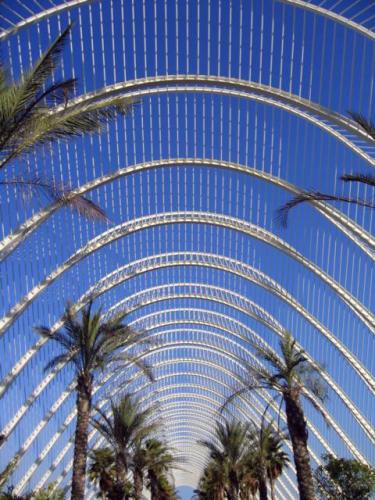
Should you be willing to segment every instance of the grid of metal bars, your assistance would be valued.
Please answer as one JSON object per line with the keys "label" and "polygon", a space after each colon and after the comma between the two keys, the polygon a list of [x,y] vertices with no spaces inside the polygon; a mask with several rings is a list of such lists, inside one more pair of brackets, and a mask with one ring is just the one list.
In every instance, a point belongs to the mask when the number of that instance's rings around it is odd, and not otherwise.
{"label": "grid of metal bars", "polygon": [[[36,338],[30,327],[44,322],[58,329],[65,300],[72,300],[79,311],[93,292],[110,312],[127,306],[132,324],[149,330],[160,342],[144,356],[155,366],[156,382],[152,388],[131,368],[117,379],[116,396],[128,387],[139,393],[147,405],[154,397],[161,401],[160,417],[171,419],[166,438],[180,453],[190,458],[191,470],[176,473],[177,484],[195,484],[207,457],[196,440],[213,432],[206,424],[228,395],[244,369],[241,359],[256,362],[248,338],[267,343],[277,351],[278,337],[284,328],[291,330],[314,362],[326,363],[330,399],[322,409],[331,425],[329,430],[316,410],[306,408],[311,433],[310,448],[315,466],[326,451],[374,462],[374,330],[374,234],[372,213],[358,206],[315,204],[299,208],[285,232],[275,222],[274,212],[292,193],[311,188],[362,198],[374,195],[368,187],[345,186],[336,179],[344,172],[369,170],[375,166],[374,146],[347,116],[347,110],[360,111],[370,118],[373,105],[375,7],[365,0],[239,0],[109,0],[97,1],[6,0],[0,5],[0,38],[3,57],[9,61],[11,77],[17,78],[71,20],[76,22],[56,78],[75,76],[81,81],[76,99],[106,98],[114,93],[133,95],[141,100],[131,117],[117,119],[99,136],[90,136],[29,155],[24,166],[27,171],[63,180],[107,208],[113,225],[95,224],[57,206],[43,207],[39,202],[24,204],[10,187],[1,191],[0,220],[1,295],[0,349],[5,355],[0,367],[0,387],[3,408],[0,423],[7,440],[3,447],[0,466],[5,466],[18,449],[20,461],[12,477],[17,493],[55,480],[63,486],[69,483],[72,459],[72,434],[75,419],[72,371],[62,365],[46,376],[42,369],[56,348]],[[229,411],[237,417],[258,419],[270,395],[254,394],[239,400]],[[296,498],[295,475],[292,467],[278,486],[279,498]],[[106,406],[114,381],[108,375],[94,395],[100,405]],[[101,441],[93,430],[89,444],[99,446]]]}

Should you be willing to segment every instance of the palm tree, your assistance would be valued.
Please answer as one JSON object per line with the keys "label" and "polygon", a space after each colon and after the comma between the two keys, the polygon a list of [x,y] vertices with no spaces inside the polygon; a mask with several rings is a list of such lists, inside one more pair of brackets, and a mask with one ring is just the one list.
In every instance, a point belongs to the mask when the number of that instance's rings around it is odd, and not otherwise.
{"label": "palm tree", "polygon": [[289,460],[288,454],[282,450],[283,441],[285,438],[281,435],[273,430],[272,430],[268,438],[268,443],[267,470],[267,476],[270,482],[271,498],[272,500],[276,500],[275,489],[275,483],[282,474],[284,469],[288,466]]}
{"label": "palm tree", "polygon": [[[139,359],[139,354],[132,354],[134,348],[147,344],[146,333],[140,334],[122,323],[127,313],[122,313],[106,321],[104,319],[100,308],[96,313],[92,313],[92,300],[83,310],[81,320],[78,321],[70,306],[67,306],[63,319],[63,328],[56,332],[45,326],[41,326],[34,328],[39,334],[55,342],[61,347],[63,352],[52,359],[45,368],[45,372],[61,364],[67,363],[75,369],[77,384],[76,388],[77,394],[76,404],[77,410],[77,417],[75,437],[72,484],[72,500],[83,500],[84,496],[87,455],[89,419],[92,405],[93,383],[98,371],[108,367],[111,363],[122,362],[134,362],[150,377],[150,371]],[[125,350],[120,354],[118,350]]]}
{"label": "palm tree", "polygon": [[158,481],[158,493],[156,498],[155,496],[155,500],[178,500],[179,497],[172,482],[167,478],[167,476],[163,474],[159,476]]}
{"label": "palm tree", "polygon": [[144,483],[144,477],[145,471],[147,467],[147,452],[144,446],[142,441],[139,441],[134,444],[132,452],[131,464],[131,468],[133,473],[134,489],[134,496],[135,500],[141,500]]}
{"label": "palm tree", "polygon": [[240,478],[243,458],[246,452],[247,442],[248,425],[236,420],[222,424],[219,422],[216,423],[215,435],[216,441],[212,440],[205,440],[199,442],[210,451],[210,457],[214,462],[222,464],[226,484],[225,488],[228,500],[234,500],[238,499],[240,487]]}
{"label": "palm tree", "polygon": [[228,401],[247,390],[262,389],[274,391],[279,394],[284,402],[288,429],[292,444],[300,496],[300,500],[311,500],[315,499],[314,485],[307,444],[308,438],[308,431],[301,400],[302,396],[317,408],[315,397],[323,401],[326,396],[326,387],[322,382],[320,374],[322,370],[319,366],[310,363],[303,349],[297,346],[296,341],[289,332],[285,332],[280,343],[282,357],[280,358],[269,347],[255,345],[258,356],[268,364],[266,368],[252,365],[248,365],[250,381],[244,381],[244,386],[233,395]]}
{"label": "palm tree", "polygon": [[257,472],[257,464],[255,461],[255,457],[253,454],[253,457],[249,456],[244,463],[240,483],[240,500],[246,500],[250,499],[255,500],[259,487],[259,481]]}
{"label": "palm tree", "polygon": [[272,500],[275,500],[275,482],[289,462],[288,454],[284,452],[282,448],[285,438],[284,434],[276,431],[272,422],[268,423],[268,425],[263,418],[259,428],[255,426],[249,434],[250,445],[248,455],[245,459],[245,471],[254,472],[258,480],[259,491],[260,495],[260,500],[267,500],[268,496],[267,487],[267,478],[270,482],[271,496]]}
{"label": "palm tree", "polygon": [[100,490],[102,499],[106,499],[108,495],[112,490],[115,482],[115,458],[111,449],[107,447],[99,448],[91,451],[89,455],[91,462],[88,471],[88,477],[91,482],[98,485]]}
{"label": "palm tree", "polygon": [[195,495],[194,498],[201,500],[224,500],[225,490],[227,485],[226,480],[226,476],[224,464],[213,460],[212,459],[205,468],[199,481],[198,488],[194,491]]}
{"label": "palm tree", "polygon": [[[290,210],[299,205],[306,202],[321,201],[339,201],[364,207],[374,209],[375,207],[375,203],[373,199],[363,200],[346,196],[342,196],[323,193],[316,191],[312,191],[310,192],[303,192],[297,195],[280,207],[277,211],[277,218],[282,226],[286,228],[288,221],[288,217]],[[350,112],[349,114],[357,125],[369,136],[370,140],[375,141],[375,123],[367,119],[364,115],[354,112]],[[345,174],[339,177],[342,181],[351,183],[354,182],[375,187],[375,176],[371,174],[353,173],[355,174]]]}
{"label": "palm tree", "polygon": [[152,438],[145,441],[145,452],[148,481],[148,486],[151,492],[151,500],[162,500],[167,497],[171,498],[174,490],[171,486],[167,478],[167,475],[172,469],[177,467],[178,460],[174,457],[171,449],[164,443],[158,439]]}
{"label": "palm tree", "polygon": [[[100,131],[105,124],[119,113],[126,114],[132,109],[133,101],[128,98],[119,98],[103,101],[98,100],[89,104],[69,102],[77,83],[75,79],[69,79],[53,82],[52,78],[60,60],[61,53],[71,30],[70,24],[57,38],[36,63],[33,68],[21,76],[18,82],[10,81],[5,69],[0,65],[0,173],[13,162],[17,160],[21,161],[27,153],[37,150],[42,146],[51,144],[60,139],[67,139],[85,134]],[[42,194],[59,205],[68,205],[86,217],[105,219],[104,211],[87,198],[72,193],[69,187],[57,184],[37,175],[24,175],[20,171],[20,175],[8,179],[0,178],[0,185],[12,185],[31,194]]]}
{"label": "palm tree", "polygon": [[149,422],[149,418],[155,412],[155,407],[151,406],[146,409],[141,409],[141,402],[128,393],[116,404],[111,401],[111,415],[109,418],[103,410],[97,409],[101,419],[92,419],[92,424],[104,437],[113,451],[115,457],[116,477],[114,490],[115,494],[113,498],[122,498],[125,485],[125,481],[131,465],[132,451],[135,444],[140,442],[158,428],[158,424]]}

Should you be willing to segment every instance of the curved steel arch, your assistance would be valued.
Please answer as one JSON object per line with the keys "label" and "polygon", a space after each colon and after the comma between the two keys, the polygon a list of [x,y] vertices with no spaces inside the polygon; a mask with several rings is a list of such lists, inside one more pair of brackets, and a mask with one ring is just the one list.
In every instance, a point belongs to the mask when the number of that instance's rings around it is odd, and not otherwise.
{"label": "curved steel arch", "polygon": [[351,20],[335,12],[329,10],[318,5],[310,3],[304,0],[276,0],[276,1],[301,8],[307,11],[311,11],[315,14],[321,15],[327,18],[343,25],[346,27],[356,31],[363,35],[371,40],[375,40],[375,34],[373,31],[366,28],[362,25]]}
{"label": "curved steel arch", "polygon": [[[207,212],[166,212],[166,213],[147,216],[119,225],[105,232],[93,239],[74,254],[45,278],[42,282],[25,295],[6,315],[0,322],[0,333],[3,333],[28,306],[38,295],[66,271],[82,259],[100,248],[133,232],[152,227],[163,225],[181,223],[199,223],[222,227],[240,232],[260,240],[285,253],[317,276],[339,296],[343,301],[361,320],[374,335],[375,331],[375,316],[366,308],[351,294],[309,259],[305,257],[293,247],[270,232],[253,224],[233,217]],[[35,353],[45,341],[40,340],[32,349]],[[31,357],[29,350],[25,357]]]}
{"label": "curved steel arch", "polygon": [[375,380],[371,374],[334,334],[321,323],[274,279],[256,268],[245,263],[222,255],[199,252],[169,252],[143,258],[132,262],[119,268],[102,278],[85,292],[73,307],[76,312],[87,303],[90,298],[94,299],[116,286],[131,278],[152,270],[177,266],[193,266],[206,267],[223,270],[246,279],[264,288],[284,301],[300,314],[332,344],[348,362],[368,386],[373,393],[375,393]]}
{"label": "curved steel arch", "polygon": [[[294,194],[303,193],[298,187],[289,182],[271,174],[246,165],[215,159],[193,158],[170,158],[145,162],[121,168],[110,174],[103,175],[73,190],[71,196],[82,195],[105,184],[125,176],[157,168],[193,165],[232,170],[252,176],[273,184]],[[335,208],[321,201],[313,201],[309,204],[315,208],[367,254],[370,258],[375,259],[375,238],[354,221],[350,220]],[[54,203],[38,212],[0,241],[0,261],[5,259],[35,230],[62,206],[58,203]]]}
{"label": "curved steel arch", "polygon": [[[172,93],[181,92],[192,92],[221,94],[241,97],[268,103],[285,110],[315,124],[333,136],[361,157],[373,167],[375,167],[375,160],[352,141],[317,116],[322,118],[367,141],[374,147],[374,141],[371,136],[358,126],[354,121],[311,101],[274,87],[256,82],[220,76],[193,74],[178,75],[169,74],[167,75],[149,76],[116,83],[91,92],[86,93],[72,99],[68,107],[72,107],[77,104],[89,103],[93,100],[101,99],[108,94],[112,95],[123,92],[132,97],[138,97],[147,96],[165,91],[164,87],[158,87],[166,84],[167,91]],[[56,111],[63,110],[65,106],[61,105]],[[179,88],[180,83],[184,84]],[[142,87],[146,87],[144,91]]]}
{"label": "curved steel arch", "polygon": [[[362,25],[351,20],[337,13],[303,0],[275,0],[295,7],[299,7],[303,9],[325,17],[335,22],[342,24],[347,28],[356,31],[370,40],[375,40],[375,36],[374,32],[366,28]],[[0,33],[0,40],[5,39],[25,27],[40,21],[48,17],[55,15],[59,13],[97,0],[67,0],[65,3],[56,5],[50,8],[45,9],[34,15],[25,18],[14,26]]]}
{"label": "curved steel arch", "polygon": [[[238,294],[221,289],[219,293],[231,295],[242,301],[243,305],[239,304],[238,301],[224,301],[222,296],[217,296],[218,287],[214,288],[214,298],[205,295],[201,295],[200,291],[205,289],[210,290],[212,287],[196,284],[192,286],[198,286],[199,290],[189,295],[194,298],[199,297],[207,298],[207,300],[219,301],[238,309],[248,315],[261,322],[281,336],[283,329],[279,323],[274,321],[272,317],[264,310]],[[24,405],[20,408],[16,414],[6,425],[3,430],[4,435],[9,435],[13,430],[25,413],[31,404],[54,377],[58,371],[63,365],[56,367],[55,371],[51,372],[33,392]],[[355,407],[349,399],[331,378],[328,374],[323,373],[323,376],[326,381],[341,398],[343,402],[359,423],[371,440],[375,439],[371,427],[363,416]],[[144,292],[132,295],[132,299],[135,304],[135,310],[140,306],[138,298]],[[152,303],[162,300],[166,300],[168,297],[164,295],[160,299],[151,298]],[[154,287],[154,290],[161,290],[165,288],[170,289],[171,285]],[[62,401],[67,397],[68,393],[64,391],[57,402],[61,399]],[[170,294],[169,298],[175,298],[175,294]],[[313,359],[309,356],[310,363],[314,364]],[[45,421],[41,421],[38,427],[42,425]],[[333,428],[337,424],[332,423]],[[186,284],[175,286],[186,286]]]}

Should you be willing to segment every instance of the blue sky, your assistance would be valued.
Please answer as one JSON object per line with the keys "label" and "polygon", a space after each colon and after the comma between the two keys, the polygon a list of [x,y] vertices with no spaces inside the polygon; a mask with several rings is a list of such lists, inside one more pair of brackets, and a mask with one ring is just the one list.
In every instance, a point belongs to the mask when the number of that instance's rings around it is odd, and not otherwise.
{"label": "blue sky", "polygon": [[[371,172],[367,160],[337,138],[338,125],[328,131],[326,122],[317,125],[318,114],[308,113],[302,104],[283,109],[277,90],[289,92],[294,99],[309,99],[346,116],[350,109],[370,115],[373,105],[374,46],[371,40],[325,18],[275,1],[135,1],[93,2],[49,18],[20,31],[1,44],[1,53],[16,78],[70,21],[74,21],[71,37],[64,51],[57,77],[78,77],[77,95],[135,79],[189,74],[236,79],[264,85],[271,93],[235,84],[198,81],[199,88],[135,83],[132,90],[145,89],[132,115],[113,122],[103,134],[43,149],[13,167],[69,183],[73,188],[124,168],[152,161],[158,162],[156,168],[140,170],[88,191],[87,195],[106,209],[112,225],[88,222],[65,209],[55,213],[1,264],[1,317],[35,286],[92,239],[121,224],[159,213],[211,212],[254,224],[284,240],[344,287],[370,311],[375,311],[373,261],[325,217],[309,206],[298,207],[291,215],[289,227],[284,231],[275,221],[275,212],[292,194],[277,185],[278,178],[301,188],[363,196],[370,195],[362,188],[344,186],[337,178],[344,172]],[[242,232],[202,223],[179,223],[163,224],[128,233],[74,264],[35,298],[0,340],[2,359],[0,374],[2,379],[36,341],[32,325],[53,323],[59,318],[67,299],[77,300],[100,279],[135,260],[169,252],[206,252],[246,262],[278,282],[339,339],[372,375],[375,370],[373,333],[323,280],[277,248]],[[181,349],[161,355],[160,360],[190,352],[198,358],[201,353],[185,344],[193,338],[187,315],[188,308],[225,315],[253,329],[277,349],[279,337],[269,328],[232,305],[190,295],[184,283],[203,284],[225,289],[257,303],[293,333],[313,357],[327,366],[328,373],[373,425],[373,396],[358,375],[313,325],[284,301],[250,281],[223,270],[173,265],[138,274],[102,294],[97,302],[107,308],[129,296],[156,286],[181,285],[181,296],[142,305],[131,313],[129,320],[142,322],[144,315],[180,308],[170,316],[184,322],[185,335],[175,335]],[[0,462],[3,466],[31,433],[73,377],[66,368],[44,390],[10,438]],[[32,358],[4,398],[0,422],[3,428],[43,379],[43,367],[56,348],[48,344]],[[0,228],[4,237],[39,210],[44,201],[25,203],[10,189],[1,191]],[[326,406],[343,430],[369,460],[374,460],[374,448],[338,395],[332,390]],[[21,478],[68,415],[75,401],[72,394],[27,452],[14,478]],[[350,454],[342,439],[309,407],[306,412],[322,435],[339,454]],[[341,204],[336,207],[373,235],[373,217],[369,211]],[[71,424],[35,476],[40,478],[73,431]],[[312,432],[310,440],[317,456],[325,451],[321,442]],[[67,454],[51,477],[58,477],[70,460]],[[356,138],[354,143],[373,156],[373,147]],[[190,157],[197,161],[178,166],[168,160]],[[224,161],[222,169],[198,160]],[[189,378],[174,376],[173,381],[183,383]],[[215,353],[217,363],[230,363]],[[266,181],[253,173],[265,174]],[[342,1],[343,10],[351,4]]]}

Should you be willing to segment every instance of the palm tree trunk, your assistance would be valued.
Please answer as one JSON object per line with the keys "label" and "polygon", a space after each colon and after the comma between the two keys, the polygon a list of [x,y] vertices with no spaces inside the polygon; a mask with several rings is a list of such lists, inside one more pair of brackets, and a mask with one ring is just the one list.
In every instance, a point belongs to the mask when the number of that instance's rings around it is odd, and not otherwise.
{"label": "palm tree trunk", "polygon": [[154,472],[150,470],[149,469],[149,474],[148,472],[150,482],[151,498],[151,500],[158,500],[158,483],[157,478]]}
{"label": "palm tree trunk", "polygon": [[263,460],[260,456],[259,459],[258,479],[259,485],[259,499],[262,500],[268,500],[267,481],[267,472],[266,467],[264,463],[264,458]]}
{"label": "palm tree trunk", "polygon": [[298,486],[300,495],[300,500],[315,500],[314,486],[309,454],[307,446],[308,434],[307,426],[302,407],[300,401],[298,393],[289,392],[284,394],[287,423],[293,449],[294,459],[297,475]]}
{"label": "palm tree trunk", "polygon": [[77,396],[76,400],[77,414],[74,451],[71,500],[84,500],[86,473],[88,438],[88,430],[91,407],[92,383],[92,379],[90,374],[80,374],[77,379]]}
{"label": "palm tree trunk", "polygon": [[272,500],[276,500],[275,489],[275,481],[271,476],[270,478],[270,482],[271,498]]}
{"label": "palm tree trunk", "polygon": [[141,500],[142,496],[143,486],[143,475],[141,470],[139,470],[135,469],[133,474],[134,482],[134,494],[135,500]]}
{"label": "palm tree trunk", "polygon": [[236,474],[235,472],[229,474],[229,485],[227,493],[228,499],[229,500],[238,500],[238,496],[239,486]]}
{"label": "palm tree trunk", "polygon": [[262,500],[268,500],[268,496],[267,485],[265,478],[264,480],[264,475],[263,477],[259,477],[259,499]]}
{"label": "palm tree trunk", "polygon": [[116,480],[111,491],[109,495],[109,500],[123,500],[125,495],[125,481],[127,474],[127,470],[124,464],[123,458],[117,452],[115,462],[116,476]]}

